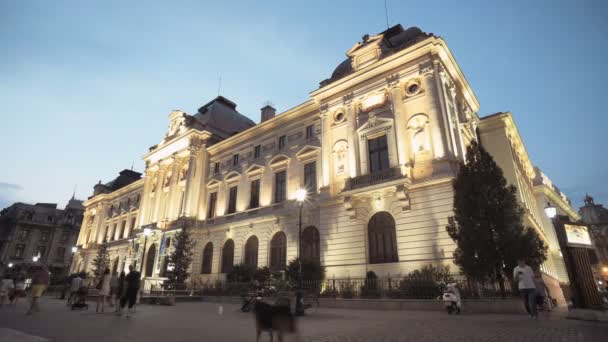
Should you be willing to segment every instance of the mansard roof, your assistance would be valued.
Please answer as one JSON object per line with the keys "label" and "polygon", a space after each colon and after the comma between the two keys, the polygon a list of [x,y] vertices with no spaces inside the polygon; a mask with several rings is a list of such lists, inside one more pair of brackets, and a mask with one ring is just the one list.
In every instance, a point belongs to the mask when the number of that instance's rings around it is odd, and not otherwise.
{"label": "mansard roof", "polygon": [[[362,48],[374,41],[381,40],[380,44],[381,52],[380,59],[384,58],[409,47],[429,37],[434,37],[435,34],[423,32],[419,27],[411,27],[405,30],[398,24],[372,37],[366,34],[363,38],[363,42],[358,43],[351,49],[347,55],[356,49]],[[320,82],[320,87],[323,87],[340,79],[349,75],[354,72],[352,57],[348,58],[339,64],[334,70],[331,77]]]}
{"label": "mansard roof", "polygon": [[129,169],[125,169],[120,172],[118,177],[107,183],[103,184],[100,182],[94,186],[94,196],[95,196],[101,193],[109,193],[115,191],[124,187],[140,179],[142,174]]}
{"label": "mansard roof", "polygon": [[226,138],[243,131],[251,127],[256,126],[254,122],[245,116],[239,113],[236,109],[236,104],[222,96],[219,96],[199,108],[197,114],[192,116],[207,129],[223,138]]}

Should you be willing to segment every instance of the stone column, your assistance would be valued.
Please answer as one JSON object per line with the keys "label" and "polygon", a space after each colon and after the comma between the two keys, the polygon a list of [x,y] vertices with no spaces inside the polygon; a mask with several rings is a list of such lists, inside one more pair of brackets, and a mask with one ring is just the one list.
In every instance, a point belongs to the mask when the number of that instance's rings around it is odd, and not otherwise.
{"label": "stone column", "polygon": [[445,123],[443,119],[440,94],[438,90],[437,82],[436,69],[435,65],[432,63],[428,63],[420,66],[420,74],[424,81],[424,86],[427,92],[426,97],[428,105],[428,113],[430,124],[430,133],[431,137],[433,154],[434,158],[444,158],[448,152],[447,136],[445,128]]}
{"label": "stone column", "polygon": [[352,101],[352,93],[344,96],[343,98],[346,111],[347,128],[348,156],[349,166],[348,164],[349,172],[349,177],[354,178],[363,173],[367,173],[367,170],[361,170],[358,156],[359,152],[359,140],[357,136],[356,111]]}
{"label": "stone column", "polygon": [[191,216],[191,211],[190,206],[192,202],[191,197],[193,181],[195,177],[195,173],[198,171],[196,165],[196,157],[200,147],[192,144],[189,147],[188,168],[185,186],[185,190],[180,216]]}
{"label": "stone column", "polygon": [[170,166],[171,177],[169,187],[169,192],[163,197],[166,197],[165,203],[163,203],[163,216],[161,219],[165,220],[166,219],[171,220],[175,219],[179,216],[181,195],[179,187],[180,160],[175,156],[174,156]]}
{"label": "stone column", "polygon": [[322,187],[326,187],[329,186],[330,180],[330,166],[331,150],[332,148],[330,140],[329,119],[329,113],[326,105],[322,106],[320,111],[321,129],[321,153],[322,175]]}
{"label": "stone column", "polygon": [[165,171],[159,168],[159,170],[156,174],[156,189],[153,202],[153,206],[152,217],[149,223],[159,222],[161,213],[160,212],[160,203],[162,195],[163,183],[164,175]]}
{"label": "stone column", "polygon": [[458,105],[456,101],[456,87],[452,84],[449,88],[449,94],[453,104],[452,109],[452,124],[455,130],[456,147],[459,154],[464,161],[465,158],[466,150],[464,144],[462,136],[460,118],[458,110]]}
{"label": "stone column", "polygon": [[407,142],[408,135],[406,131],[406,116],[405,107],[402,98],[398,74],[388,78],[387,79],[388,86],[390,93],[394,119],[395,133],[395,137],[397,148],[397,158],[402,174],[406,174],[405,167],[411,164],[410,160],[409,145]]}
{"label": "stone column", "polygon": [[140,197],[139,210],[138,214],[139,216],[138,222],[139,220],[140,225],[144,225],[149,223],[149,213],[152,209],[151,207],[153,204],[150,196],[151,186],[155,176],[153,172],[148,168],[146,168],[145,173],[144,185],[143,190]]}

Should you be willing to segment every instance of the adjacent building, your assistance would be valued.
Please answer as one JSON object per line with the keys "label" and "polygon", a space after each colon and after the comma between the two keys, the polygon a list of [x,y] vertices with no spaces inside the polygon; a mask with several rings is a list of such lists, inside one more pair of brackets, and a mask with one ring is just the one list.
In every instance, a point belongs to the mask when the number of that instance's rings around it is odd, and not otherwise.
{"label": "adjacent building", "polygon": [[1,273],[12,267],[16,270],[23,269],[34,263],[46,265],[54,276],[60,277],[67,274],[72,260],[72,247],[76,246],[76,242],[82,223],[84,208],[81,201],[71,198],[64,209],[58,209],[56,203],[38,203],[34,204],[16,203],[0,211],[0,268]]}
{"label": "adjacent building", "polygon": [[[526,222],[538,230],[550,245],[553,241],[540,211],[534,181],[536,175],[510,115],[502,114],[479,119],[479,102],[444,39],[414,27],[404,30],[399,24],[373,36],[366,35],[346,52],[347,58],[335,68],[330,78],[323,80],[307,101],[279,114],[269,105],[261,109],[261,122],[256,124],[238,111],[235,103],[221,96],[204,105],[193,115],[177,110],[170,113],[168,133],[143,156],[146,165],[145,176],[122,187],[95,194],[84,203],[86,211],[78,243],[81,248],[73,264],[74,269],[89,270],[99,243],[109,243],[113,262],[121,270],[132,263],[142,271],[146,286],[161,282],[167,266],[166,257],[173,247],[172,236],[180,229],[189,228],[197,242],[192,270],[193,278],[209,281],[222,277],[237,263],[279,269],[298,255],[298,209],[295,197],[297,189],[306,189],[308,195],[303,207],[301,256],[320,260],[326,267],[328,277],[363,277],[371,269],[379,275],[403,275],[430,263],[451,265],[455,246],[445,229],[453,210],[452,182],[468,145],[479,139],[506,169],[507,179],[520,188],[520,201],[527,209]],[[553,255],[543,269],[554,281],[560,276]],[[131,207],[115,213],[115,209],[130,198]]]}
{"label": "adjacent building", "polygon": [[584,206],[579,209],[579,213],[581,217],[582,222],[590,226],[593,239],[595,253],[592,258],[591,258],[595,265],[596,276],[602,283],[599,287],[608,292],[608,209],[604,208],[602,204],[596,204],[593,197],[586,195],[584,199]]}

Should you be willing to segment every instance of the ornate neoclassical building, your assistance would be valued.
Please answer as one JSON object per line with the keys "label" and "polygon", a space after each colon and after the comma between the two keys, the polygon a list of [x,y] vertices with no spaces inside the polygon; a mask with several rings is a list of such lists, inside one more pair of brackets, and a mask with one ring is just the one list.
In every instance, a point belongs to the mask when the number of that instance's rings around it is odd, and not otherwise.
{"label": "ornate neoclassical building", "polygon": [[[330,277],[363,277],[369,269],[383,276],[404,274],[430,263],[451,264],[454,244],[444,229],[453,211],[452,183],[467,146],[474,140],[503,139],[490,151],[500,156],[498,162],[513,171],[510,180],[520,189],[522,202],[529,211],[529,219],[549,244],[554,244],[546,231],[552,229],[539,216],[543,211],[536,199],[535,174],[510,115],[504,112],[485,119],[478,118],[478,100],[444,40],[415,28],[404,29],[398,25],[376,35],[364,37],[346,52],[347,58],[311,93],[308,101],[279,114],[270,105],[261,109],[261,123],[256,124],[236,110],[236,104],[220,96],[200,108],[194,115],[174,110],[169,116],[169,130],[164,138],[144,155],[146,170],[143,178],[127,170],[111,183],[97,185],[93,196],[85,202],[86,212],[78,243],[82,247],[73,265],[75,269],[88,269],[100,243],[108,243],[115,269],[132,263],[142,269],[147,285],[160,281],[166,266],[165,258],[172,248],[172,235],[181,228],[189,228],[197,241],[192,272],[194,276],[210,279],[221,277],[236,263],[280,268],[298,254],[298,210],[294,198],[297,189],[307,188],[308,196],[303,209],[302,257],[321,259]],[[558,277],[552,258],[545,269],[548,276]]]}

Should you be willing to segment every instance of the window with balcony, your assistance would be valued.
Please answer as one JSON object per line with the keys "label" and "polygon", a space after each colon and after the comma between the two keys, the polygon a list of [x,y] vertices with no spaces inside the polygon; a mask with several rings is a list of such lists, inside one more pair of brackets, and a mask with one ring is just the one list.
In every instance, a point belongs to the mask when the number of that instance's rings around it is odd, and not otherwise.
{"label": "window with balcony", "polygon": [[214,192],[209,195],[209,199],[207,213],[207,218],[210,219],[214,217],[215,217],[216,206],[217,198],[217,192]]}
{"label": "window with balcony", "polygon": [[249,208],[251,209],[259,207],[259,203],[260,185],[260,181],[261,180],[257,179],[251,181],[251,187],[250,191],[251,195],[250,199]]}
{"label": "window with balcony", "polygon": [[237,186],[234,186],[229,189],[229,196],[227,212],[229,214],[235,213],[236,212],[237,194]]}
{"label": "window with balcony", "polygon": [[275,178],[274,199],[274,203],[278,203],[283,202],[286,198],[286,171],[281,171],[276,173],[275,174]]}
{"label": "window with balcony", "polygon": [[378,172],[389,168],[389,163],[388,150],[387,139],[385,135],[384,135],[377,138],[368,140],[368,146],[369,168],[370,173]]}

